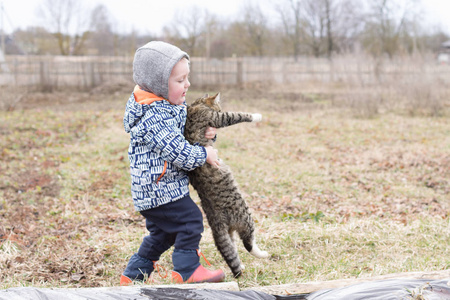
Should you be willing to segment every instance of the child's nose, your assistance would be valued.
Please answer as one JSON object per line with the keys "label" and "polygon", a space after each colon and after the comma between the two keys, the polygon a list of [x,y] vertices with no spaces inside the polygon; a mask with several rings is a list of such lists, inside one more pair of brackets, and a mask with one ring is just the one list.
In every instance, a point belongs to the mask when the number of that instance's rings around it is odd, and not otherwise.
{"label": "child's nose", "polygon": [[185,85],[186,87],[187,88],[191,85],[189,80],[187,78],[186,83]]}

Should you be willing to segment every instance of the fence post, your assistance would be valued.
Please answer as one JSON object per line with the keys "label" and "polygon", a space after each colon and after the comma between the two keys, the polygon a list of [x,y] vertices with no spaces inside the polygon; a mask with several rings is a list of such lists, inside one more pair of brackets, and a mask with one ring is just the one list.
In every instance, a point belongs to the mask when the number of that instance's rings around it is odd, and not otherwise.
{"label": "fence post", "polygon": [[40,64],[40,83],[41,91],[46,92],[50,92],[52,91],[52,87],[50,83],[48,71],[49,69],[45,61],[41,61]]}
{"label": "fence post", "polygon": [[96,86],[96,69],[95,71],[96,63],[92,61],[90,63],[89,61],[90,71],[90,83],[89,88],[92,88]]}
{"label": "fence post", "polygon": [[237,73],[236,82],[238,87],[241,88],[243,85],[243,69],[242,60],[238,58],[237,61]]}

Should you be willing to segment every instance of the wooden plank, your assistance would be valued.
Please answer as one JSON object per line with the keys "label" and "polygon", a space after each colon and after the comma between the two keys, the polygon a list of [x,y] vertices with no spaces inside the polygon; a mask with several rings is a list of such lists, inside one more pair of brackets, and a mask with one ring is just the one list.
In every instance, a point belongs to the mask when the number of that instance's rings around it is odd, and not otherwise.
{"label": "wooden plank", "polygon": [[233,281],[233,282],[210,283],[186,284],[182,284],[160,285],[139,285],[139,288],[170,288],[191,289],[202,289],[221,290],[234,291],[238,291],[240,290],[238,284],[239,283]]}
{"label": "wooden plank", "polygon": [[327,289],[339,288],[355,284],[366,282],[383,280],[394,279],[427,279],[432,280],[445,279],[449,278],[449,286],[450,284],[450,269],[447,270],[430,272],[414,272],[396,273],[372,277],[362,278],[353,278],[328,281],[322,281],[303,283],[288,284],[256,287],[247,288],[249,289],[262,292],[273,295],[307,294],[320,290]]}
{"label": "wooden plank", "polygon": [[240,291],[237,282],[225,282],[223,283],[184,284],[162,285],[141,285],[108,287],[82,288],[45,288],[23,287],[19,287],[0,290],[0,300],[18,300],[37,299],[58,300],[62,299],[69,300],[73,300],[88,299],[92,300],[99,299],[106,299],[111,300],[115,299],[130,300],[148,300],[149,298],[141,293],[143,289],[151,290],[155,288],[200,289],[209,289],[227,291]]}

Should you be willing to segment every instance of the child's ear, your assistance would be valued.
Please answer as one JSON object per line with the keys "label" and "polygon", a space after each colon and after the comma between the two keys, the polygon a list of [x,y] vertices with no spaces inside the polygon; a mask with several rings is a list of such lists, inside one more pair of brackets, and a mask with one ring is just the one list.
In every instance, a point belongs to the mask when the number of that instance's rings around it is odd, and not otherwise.
{"label": "child's ear", "polygon": [[219,104],[220,102],[220,92],[216,94],[214,98],[215,98],[215,103]]}

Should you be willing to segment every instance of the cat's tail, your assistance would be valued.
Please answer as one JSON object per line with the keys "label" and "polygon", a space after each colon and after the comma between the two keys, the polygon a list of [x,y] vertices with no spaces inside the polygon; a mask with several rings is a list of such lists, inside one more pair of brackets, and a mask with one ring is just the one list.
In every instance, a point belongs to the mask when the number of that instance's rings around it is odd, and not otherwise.
{"label": "cat's tail", "polygon": [[226,262],[230,268],[233,274],[236,278],[240,276],[242,272],[243,268],[237,250],[236,246],[232,237],[224,228],[216,228],[212,230],[213,236],[217,248]]}

